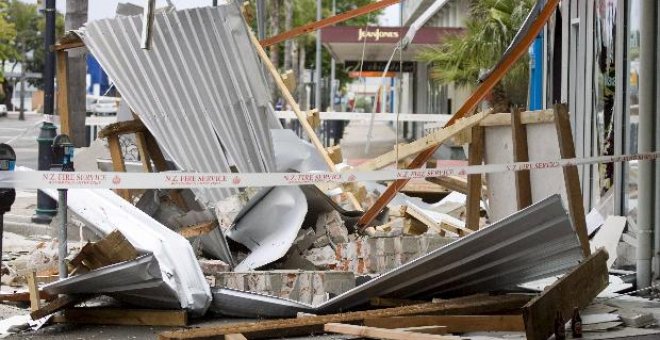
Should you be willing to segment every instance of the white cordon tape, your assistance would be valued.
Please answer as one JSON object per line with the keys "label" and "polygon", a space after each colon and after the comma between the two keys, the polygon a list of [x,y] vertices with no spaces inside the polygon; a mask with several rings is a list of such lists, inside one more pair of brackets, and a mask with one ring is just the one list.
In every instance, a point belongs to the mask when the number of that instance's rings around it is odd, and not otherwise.
{"label": "white cordon tape", "polygon": [[492,164],[473,166],[456,166],[431,169],[405,170],[386,170],[367,172],[344,172],[340,173],[322,172],[298,173],[247,173],[243,174],[223,173],[179,173],[175,172],[159,173],[124,173],[102,172],[43,172],[32,171],[0,172],[0,188],[35,189],[171,189],[265,187],[303,185],[322,183],[343,183],[365,181],[386,181],[400,179],[424,178],[444,176],[492,173],[560,168],[566,166],[602,163],[625,162],[633,160],[654,160],[660,158],[660,152],[651,152],[632,155],[594,157],[545,161],[522,162],[503,164]]}

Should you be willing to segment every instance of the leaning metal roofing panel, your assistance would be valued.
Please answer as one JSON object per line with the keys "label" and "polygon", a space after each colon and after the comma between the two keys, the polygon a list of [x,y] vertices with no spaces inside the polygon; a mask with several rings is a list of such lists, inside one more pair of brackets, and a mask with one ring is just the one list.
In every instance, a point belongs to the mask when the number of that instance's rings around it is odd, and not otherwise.
{"label": "leaning metal roofing panel", "polygon": [[[554,195],[490,226],[456,241],[367,282],[316,307],[276,298],[244,292],[238,293],[226,289],[213,291],[214,301],[211,308],[234,316],[257,317],[278,317],[293,316],[299,311],[308,311],[311,307],[313,313],[331,313],[366,305],[372,296],[425,299],[438,296],[445,297],[465,295],[481,292],[503,290],[525,282],[566,272],[578,264],[582,257],[579,243],[568,216],[563,208],[559,195]],[[244,307],[223,304],[219,306],[222,301],[232,301],[243,300]]]}
{"label": "leaning metal roofing panel", "polygon": [[[154,21],[151,50],[140,49],[141,16],[125,17],[90,22],[81,34],[82,39],[115,84],[125,100],[139,116],[164,150],[175,162],[181,170],[204,172],[229,172],[232,164],[241,172],[267,172],[275,170],[273,147],[268,124],[273,114],[265,79],[256,54],[250,42],[246,25],[236,2],[216,7],[198,8],[157,15]],[[232,192],[228,189],[201,189],[195,192],[201,200],[209,206]]]}

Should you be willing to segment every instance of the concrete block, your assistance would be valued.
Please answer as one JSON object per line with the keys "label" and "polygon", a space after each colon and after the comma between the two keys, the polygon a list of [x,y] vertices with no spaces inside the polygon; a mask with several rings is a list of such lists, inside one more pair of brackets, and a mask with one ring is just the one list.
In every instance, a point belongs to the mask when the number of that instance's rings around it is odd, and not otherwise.
{"label": "concrete block", "polygon": [[226,263],[220,260],[198,259],[201,268],[204,275],[213,275],[220,272],[226,272],[230,271],[230,266]]}

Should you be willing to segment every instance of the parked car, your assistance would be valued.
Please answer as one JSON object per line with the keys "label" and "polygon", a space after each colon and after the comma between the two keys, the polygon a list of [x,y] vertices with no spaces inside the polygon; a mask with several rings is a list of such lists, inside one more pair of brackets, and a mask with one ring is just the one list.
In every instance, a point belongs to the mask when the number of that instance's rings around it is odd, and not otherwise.
{"label": "parked car", "polygon": [[5,116],[7,116],[8,110],[7,111],[7,106],[3,104],[0,104],[0,117]]}

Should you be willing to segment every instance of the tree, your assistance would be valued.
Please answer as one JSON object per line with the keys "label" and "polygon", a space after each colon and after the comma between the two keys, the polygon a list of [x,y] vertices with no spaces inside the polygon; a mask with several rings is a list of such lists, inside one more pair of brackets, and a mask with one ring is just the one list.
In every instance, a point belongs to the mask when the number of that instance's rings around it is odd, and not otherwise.
{"label": "tree", "polygon": [[[12,47],[16,37],[16,33],[15,26],[7,20],[7,4],[3,3],[0,3],[0,82],[4,82],[4,72],[5,60],[15,57],[16,53],[15,49]],[[5,98],[5,93],[1,87],[0,90],[0,98]]]}
{"label": "tree", "polygon": [[[466,23],[466,29],[464,34],[449,37],[440,45],[426,49],[418,55],[420,61],[431,63],[431,78],[441,84],[449,84],[453,83],[459,86],[475,86],[481,74],[493,66],[502,56],[527,16],[533,5],[534,0],[473,0],[470,9],[470,18]],[[492,106],[499,112],[507,112],[512,105],[521,106],[526,106],[529,77],[529,69],[528,58],[524,57],[511,70],[495,87],[491,93],[490,100]]]}
{"label": "tree", "polygon": [[[0,5],[0,63],[3,69],[6,64],[11,65],[11,69],[15,68],[18,63],[21,63],[24,71],[29,72],[41,73],[43,70],[45,55],[43,37],[42,33],[45,28],[45,17],[38,12],[36,4],[30,4],[17,0],[12,0],[4,2]],[[13,94],[13,85],[9,80],[2,78],[2,88],[5,94],[4,103],[11,109],[11,98]],[[64,30],[63,16],[58,13],[56,22],[57,34],[60,37]],[[2,20],[5,20],[14,29],[10,36],[3,36],[2,31]],[[41,87],[43,83],[40,79],[29,79],[30,83],[36,86]]]}

